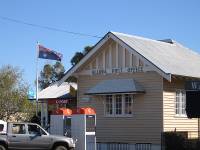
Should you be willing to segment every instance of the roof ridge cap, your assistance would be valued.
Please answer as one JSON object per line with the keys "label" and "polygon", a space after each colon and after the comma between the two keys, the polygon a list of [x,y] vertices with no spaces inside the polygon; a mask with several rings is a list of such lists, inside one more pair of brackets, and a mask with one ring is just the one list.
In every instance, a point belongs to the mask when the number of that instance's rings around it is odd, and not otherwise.
{"label": "roof ridge cap", "polygon": [[[173,44],[169,43],[159,40],[157,40],[153,39],[140,36],[128,34],[123,33],[119,32],[109,31],[115,35],[117,34],[120,35],[124,36],[131,37],[143,40],[155,42],[170,45],[168,44],[173,45]],[[172,39],[171,39],[174,43],[175,46],[176,41]]]}

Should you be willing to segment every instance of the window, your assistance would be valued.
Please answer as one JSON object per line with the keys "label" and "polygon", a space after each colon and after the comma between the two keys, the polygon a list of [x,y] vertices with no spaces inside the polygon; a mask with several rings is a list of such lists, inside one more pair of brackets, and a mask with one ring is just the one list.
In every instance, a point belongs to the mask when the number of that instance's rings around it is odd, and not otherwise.
{"label": "window", "polygon": [[186,110],[185,112],[186,104],[186,94],[184,90],[177,90],[176,93],[175,109],[176,116],[177,115],[181,115],[179,116],[183,115],[186,115]]}
{"label": "window", "polygon": [[116,115],[121,115],[122,113],[122,95],[116,95],[115,98],[115,111]]}
{"label": "window", "polygon": [[112,115],[113,114],[113,110],[112,106],[113,108],[112,95],[107,95],[106,98],[106,114],[108,115]]}
{"label": "window", "polygon": [[12,133],[15,134],[26,134],[25,124],[13,124],[12,127]]}
{"label": "window", "polygon": [[132,114],[132,95],[127,95],[129,94],[125,95],[125,114],[130,115]]}
{"label": "window", "polygon": [[39,126],[35,125],[28,125],[28,133],[32,135],[46,135],[46,134]]}
{"label": "window", "polygon": [[108,116],[114,116],[123,117],[130,116],[132,115],[133,103],[133,95],[127,94],[123,95],[119,95],[120,94],[116,95],[107,95],[105,101],[105,115]]}

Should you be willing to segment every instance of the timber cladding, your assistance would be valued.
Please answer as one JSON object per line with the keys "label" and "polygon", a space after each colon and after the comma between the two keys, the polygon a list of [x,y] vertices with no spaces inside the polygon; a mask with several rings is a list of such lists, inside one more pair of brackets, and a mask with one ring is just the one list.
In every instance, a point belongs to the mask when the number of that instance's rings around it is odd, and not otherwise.
{"label": "timber cladding", "polygon": [[[145,143],[160,144],[161,133],[163,128],[163,124],[162,120],[163,114],[163,93],[163,78],[155,72],[149,72],[145,73],[124,73],[116,75],[95,75],[97,76],[83,75],[78,77],[78,89],[79,87],[78,96],[78,106],[81,107],[92,107],[96,109],[97,115],[97,142],[105,142],[138,143]],[[88,96],[84,94],[91,88],[101,81],[103,80],[116,79],[128,79],[132,78],[138,82],[145,90],[145,94],[138,94],[134,95],[133,104],[133,117],[106,117],[104,114],[104,104],[105,96]],[[90,97],[90,101],[84,101],[84,97]]]}
{"label": "timber cladding", "polygon": [[[197,133],[198,126],[197,119],[188,119],[185,114],[184,110],[185,104],[185,97],[184,85],[186,78],[200,78],[200,71],[199,67],[200,63],[200,56],[173,40],[163,40],[159,41],[115,32],[110,32],[105,35],[83,59],[76,65],[70,69],[60,82],[64,82],[69,76],[76,76],[78,83],[78,107],[93,107],[97,113],[97,129],[96,127],[97,142],[108,143],[129,143],[133,144],[138,143],[150,143],[155,146],[161,144],[161,133],[167,131],[176,131],[184,132],[193,131]],[[94,89],[104,81],[114,79],[133,79],[142,86],[146,93],[133,94],[133,115],[117,117],[113,115],[109,117],[105,115],[105,100],[106,96],[98,95],[100,96],[95,95],[95,92],[90,92],[91,96],[85,94],[92,88]],[[112,114],[113,105],[116,104],[117,109],[123,109],[122,105],[124,105],[124,98],[119,99],[117,104],[117,98],[113,101],[113,96],[108,96],[111,98],[107,100],[108,111],[112,110],[108,113]],[[195,137],[197,135],[191,135]]]}
{"label": "timber cladding", "polygon": [[[197,134],[198,128],[198,120],[196,119],[188,119],[187,116],[176,116],[175,112],[175,108],[176,92],[178,90],[185,89],[185,82],[184,78],[172,78],[172,82],[169,82],[165,80],[163,82],[163,115],[164,127],[164,131],[175,131],[175,130],[179,132],[180,131],[188,131],[195,134],[195,133]],[[194,136],[198,136],[196,135],[194,135]]]}

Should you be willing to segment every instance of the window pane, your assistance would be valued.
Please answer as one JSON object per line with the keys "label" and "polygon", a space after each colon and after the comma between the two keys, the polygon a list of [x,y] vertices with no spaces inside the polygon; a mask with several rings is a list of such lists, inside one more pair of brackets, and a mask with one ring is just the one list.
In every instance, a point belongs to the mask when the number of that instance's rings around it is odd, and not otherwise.
{"label": "window pane", "polygon": [[112,95],[107,95],[106,98],[106,114],[112,115],[113,113],[113,111],[112,106],[113,108],[112,99]]}
{"label": "window pane", "polygon": [[125,114],[132,114],[132,95],[125,95]]}
{"label": "window pane", "polygon": [[184,90],[182,93],[182,114],[186,114],[186,110],[185,112],[186,106],[186,94]]}
{"label": "window pane", "polygon": [[117,115],[121,115],[122,113],[122,95],[116,95],[115,109],[116,116]]}
{"label": "window pane", "polygon": [[12,129],[12,133],[15,134],[26,134],[26,132],[25,125],[23,124],[13,124]]}
{"label": "window pane", "polygon": [[176,95],[175,110],[176,114],[181,115],[185,115],[186,113],[185,109],[186,107],[186,94],[184,90],[178,90],[177,92],[176,90]]}
{"label": "window pane", "polygon": [[176,114],[179,114],[179,97],[177,93],[176,95],[176,109],[175,107],[176,111]]}
{"label": "window pane", "polygon": [[35,125],[28,125],[28,133],[31,134],[36,135],[40,135],[41,133],[39,126]]}

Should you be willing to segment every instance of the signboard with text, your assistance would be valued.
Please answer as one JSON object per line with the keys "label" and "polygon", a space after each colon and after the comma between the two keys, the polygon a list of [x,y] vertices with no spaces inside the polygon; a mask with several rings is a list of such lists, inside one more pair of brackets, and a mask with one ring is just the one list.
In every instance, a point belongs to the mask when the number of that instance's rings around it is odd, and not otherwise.
{"label": "signboard with text", "polygon": [[186,91],[187,90],[200,91],[200,81],[187,81],[185,87]]}
{"label": "signboard with text", "polygon": [[48,100],[48,103],[49,105],[54,104],[68,104],[70,100],[68,99],[51,99],[53,100]]}
{"label": "signboard with text", "polygon": [[133,73],[144,72],[143,69],[143,67],[141,66],[134,66],[136,67],[121,68],[104,69],[93,69],[91,72],[92,75],[100,75],[111,74],[126,73]]}

